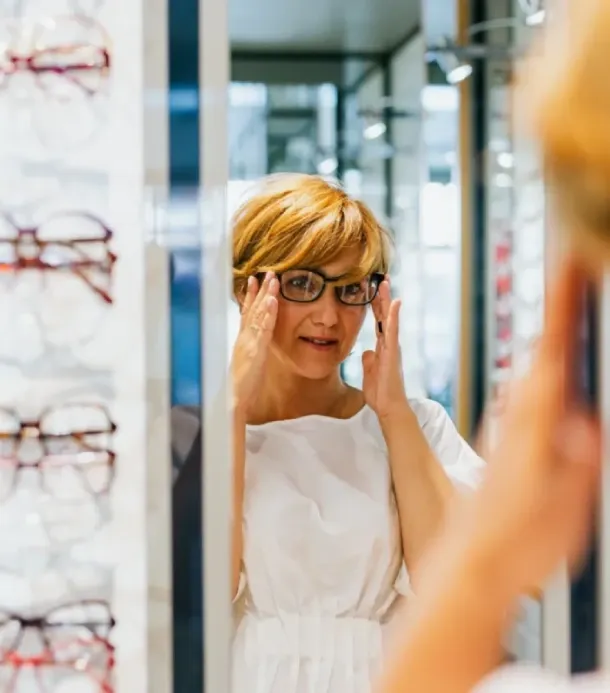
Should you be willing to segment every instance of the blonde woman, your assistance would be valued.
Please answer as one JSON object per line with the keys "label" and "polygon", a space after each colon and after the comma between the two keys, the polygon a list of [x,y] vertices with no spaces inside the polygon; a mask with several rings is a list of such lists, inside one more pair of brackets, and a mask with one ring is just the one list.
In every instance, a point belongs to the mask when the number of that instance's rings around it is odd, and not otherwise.
{"label": "blonde woman", "polygon": [[[234,437],[233,595],[241,608],[233,650],[233,692],[243,693],[368,693],[381,670],[387,631],[401,595],[409,594],[411,578],[416,592],[420,560],[443,523],[456,483],[473,486],[483,463],[458,434],[441,406],[431,401],[409,399],[403,384],[398,336],[400,301],[391,299],[388,275],[390,243],[387,234],[364,204],[349,197],[342,188],[317,176],[281,175],[265,179],[235,215],[233,223],[234,291],[241,310],[241,325],[232,356]],[[339,366],[352,350],[365,319],[376,321],[377,349],[363,354],[364,382],[361,391],[342,382]]]}

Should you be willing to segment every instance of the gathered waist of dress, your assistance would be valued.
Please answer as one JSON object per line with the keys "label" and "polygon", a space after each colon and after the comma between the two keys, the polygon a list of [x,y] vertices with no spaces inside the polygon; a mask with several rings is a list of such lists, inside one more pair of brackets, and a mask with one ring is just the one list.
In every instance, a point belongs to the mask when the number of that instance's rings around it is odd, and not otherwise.
{"label": "gathered waist of dress", "polygon": [[237,639],[242,641],[246,656],[256,656],[264,653],[266,656],[340,660],[347,663],[367,659],[379,660],[383,653],[383,642],[382,625],[380,621],[361,617],[310,615],[289,613],[273,616],[267,616],[251,613],[245,613],[238,628]]}

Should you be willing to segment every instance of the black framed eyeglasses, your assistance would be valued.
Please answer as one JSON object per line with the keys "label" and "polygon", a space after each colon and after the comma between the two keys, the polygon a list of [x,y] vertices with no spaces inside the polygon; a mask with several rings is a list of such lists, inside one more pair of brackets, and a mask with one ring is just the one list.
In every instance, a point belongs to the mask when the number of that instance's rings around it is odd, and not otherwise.
{"label": "black framed eyeglasses", "polygon": [[[280,283],[280,292],[283,298],[289,301],[301,303],[308,303],[313,302],[320,298],[328,284],[335,284],[343,280],[341,276],[333,277],[325,276],[321,271],[302,268],[289,270],[276,275]],[[357,282],[346,284],[338,284],[333,287],[336,297],[342,304],[352,306],[362,306],[370,304],[376,296],[380,285],[385,277],[383,273],[373,273]],[[264,274],[258,275],[259,281],[264,278]]]}

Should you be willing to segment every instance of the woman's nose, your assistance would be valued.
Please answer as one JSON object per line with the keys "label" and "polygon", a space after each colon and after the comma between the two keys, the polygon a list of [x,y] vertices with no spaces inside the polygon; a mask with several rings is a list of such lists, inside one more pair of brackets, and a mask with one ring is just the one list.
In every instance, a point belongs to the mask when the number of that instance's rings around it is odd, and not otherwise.
{"label": "woman's nose", "polygon": [[327,287],[320,298],[312,304],[314,311],[313,319],[315,323],[330,327],[334,325],[338,322],[338,313],[340,306],[339,302],[334,291],[331,287]]}

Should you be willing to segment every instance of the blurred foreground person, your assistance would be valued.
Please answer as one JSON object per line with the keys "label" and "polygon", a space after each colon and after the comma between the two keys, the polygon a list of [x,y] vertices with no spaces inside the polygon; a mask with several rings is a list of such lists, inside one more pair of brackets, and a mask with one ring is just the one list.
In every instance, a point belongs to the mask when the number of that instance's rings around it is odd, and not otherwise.
{"label": "blurred foreground person", "polygon": [[584,262],[589,274],[599,276],[610,259],[610,94],[606,73],[610,52],[610,2],[606,0],[568,0],[555,4],[558,10],[550,16],[547,28],[523,65],[518,79],[515,104],[520,111],[521,129],[537,138],[544,158],[545,180],[561,223],[560,233],[564,233],[573,250]]}
{"label": "blurred foreground person", "polygon": [[524,123],[540,142],[547,177],[569,253],[548,296],[546,324],[529,373],[511,390],[498,444],[489,461],[488,477],[469,506],[456,507],[455,517],[433,551],[421,578],[422,589],[408,617],[402,642],[379,687],[380,693],[552,693],[598,693],[610,691],[610,674],[599,673],[569,680],[533,667],[510,667],[494,672],[501,659],[503,641],[518,597],[532,584],[543,584],[565,563],[575,570],[586,551],[599,490],[601,448],[599,424],[579,403],[574,383],[578,369],[575,341],[579,332],[579,303],[586,281],[599,281],[610,258],[610,89],[605,73],[610,53],[610,2],[606,0],[585,0],[563,3],[563,16],[553,17],[548,31],[526,64],[519,102],[524,105]]}
{"label": "blurred foreground person", "polygon": [[566,261],[548,298],[547,322],[530,370],[522,380],[514,384],[509,396],[499,439],[493,454],[488,455],[488,475],[476,495],[455,509],[455,517],[434,549],[421,579],[422,588],[408,615],[405,632],[379,689],[379,693],[403,693],[410,691],[433,693],[556,693],[566,692],[591,693],[610,690],[610,676],[596,675],[570,681],[533,667],[510,666],[493,673],[501,661],[503,644],[517,600],[531,585],[543,584],[566,562],[575,570],[586,551],[599,489],[601,446],[598,422],[584,409],[572,384],[577,372],[575,341],[579,325],[579,304],[585,282],[573,258]]}

